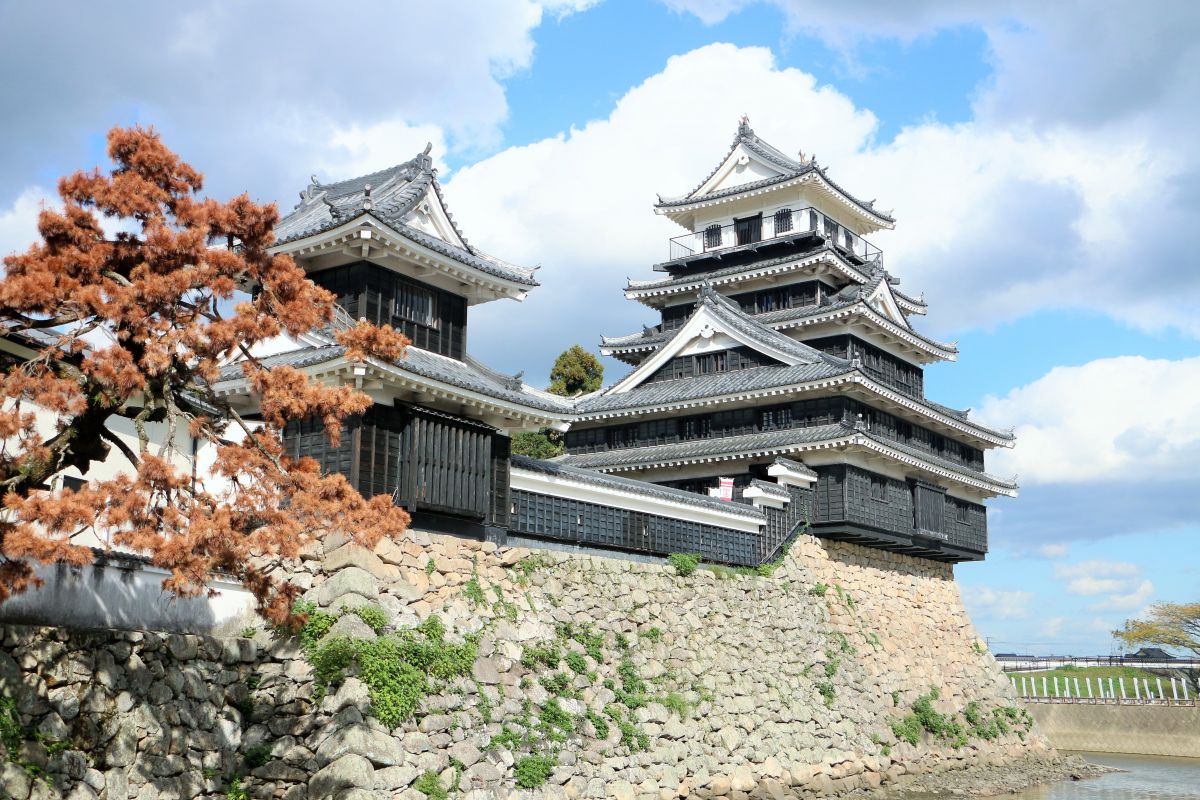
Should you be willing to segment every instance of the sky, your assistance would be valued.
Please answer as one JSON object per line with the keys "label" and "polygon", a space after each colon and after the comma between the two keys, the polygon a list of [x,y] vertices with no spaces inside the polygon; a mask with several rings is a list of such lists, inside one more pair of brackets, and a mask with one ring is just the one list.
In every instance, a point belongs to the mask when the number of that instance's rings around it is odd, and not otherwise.
{"label": "sky", "polygon": [[[620,293],[627,277],[648,278],[678,229],[651,211],[656,196],[687,192],[724,154],[744,113],[760,136],[786,152],[814,153],[836,181],[897,217],[896,229],[871,237],[908,294],[924,294],[931,307],[918,329],[959,344],[960,359],[927,370],[927,395],[1018,434],[1016,448],[988,454],[989,472],[1019,476],[1021,497],[991,501],[989,558],[956,570],[975,624],[995,652],[1109,654],[1112,630],[1156,602],[1197,600],[1200,590],[1200,265],[1200,3],[1159,0],[1136,11],[1115,2],[800,0],[458,0],[338,4],[199,0],[186,6],[130,1],[117,14],[102,4],[0,1],[0,255],[26,247],[59,175],[104,163],[104,132],[114,124],[153,124],[170,146],[206,174],[205,192],[222,199],[243,192],[288,211],[312,174],[333,181],[406,161],[431,141],[450,209],[472,243],[508,261],[539,268],[540,287],[522,304],[499,301],[472,310],[469,349],[484,362],[543,384],[555,354],[575,342],[595,350],[600,336],[630,333],[654,316]],[[625,368],[608,360],[610,380]]]}

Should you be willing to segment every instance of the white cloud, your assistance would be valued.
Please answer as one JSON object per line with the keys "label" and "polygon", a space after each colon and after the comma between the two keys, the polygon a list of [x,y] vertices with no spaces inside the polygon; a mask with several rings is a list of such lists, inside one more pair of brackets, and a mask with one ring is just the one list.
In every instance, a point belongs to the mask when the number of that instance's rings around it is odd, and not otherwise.
{"label": "white cloud", "polygon": [[1153,595],[1155,588],[1152,581],[1141,578],[1142,569],[1135,563],[1094,559],[1067,565],[1055,566],[1055,577],[1066,582],[1065,587],[1068,593],[1080,596],[1100,598],[1087,607],[1093,611],[1129,611],[1144,607]]}
{"label": "white cloud", "polygon": [[1129,583],[1123,579],[1110,578],[1106,579],[1084,576],[1072,580],[1067,583],[1067,591],[1072,594],[1087,596],[1112,593],[1122,591]]}
{"label": "white cloud", "polygon": [[1039,546],[1036,550],[1037,554],[1043,558],[1050,559],[1055,559],[1065,557],[1068,551],[1068,545],[1061,543],[1053,543]]}
{"label": "white cloud", "polygon": [[51,191],[39,187],[30,187],[22,191],[10,208],[0,211],[0,261],[5,256],[13,253],[22,252],[37,238],[37,218],[42,208],[43,198],[51,197]]}
{"label": "white cloud", "polygon": [[1121,357],[1095,360],[1078,367],[1059,367],[1030,384],[1016,388],[1003,398],[987,397],[979,411],[979,418],[1016,427],[1017,447],[991,454],[989,468],[1001,474],[1018,473],[1023,483],[1073,483],[1112,480],[1152,481],[1158,478],[1171,479],[1194,473],[1193,467],[1200,455],[1200,359],[1154,360],[1139,357]]}
{"label": "white cloud", "polygon": [[1068,579],[1086,577],[1134,577],[1140,573],[1140,566],[1130,562],[1122,562],[1094,559],[1067,565],[1060,565],[1055,567],[1055,574],[1057,578]]}
{"label": "white cloud", "polygon": [[981,618],[1002,619],[1020,619],[1028,616],[1029,606],[1033,598],[1033,592],[1017,590],[998,590],[984,586],[963,586],[962,591],[963,599],[973,615]]}
{"label": "white cloud", "polygon": [[1058,616],[1042,620],[1039,625],[1038,632],[1040,636],[1053,637],[1058,635],[1066,621],[1066,617]]}
{"label": "white cloud", "polygon": [[[878,38],[908,41],[943,30],[975,26],[986,34],[993,73],[977,90],[972,121],[959,125],[920,124],[903,131],[893,143],[838,164],[847,186],[895,206],[900,222],[895,234],[880,238],[892,268],[902,273],[910,290],[926,290],[933,304],[929,324],[935,333],[985,326],[1045,308],[1087,308],[1150,331],[1174,327],[1200,337],[1200,274],[1178,272],[1179,254],[1200,246],[1200,236],[1189,223],[1200,211],[1200,154],[1191,135],[1200,121],[1194,98],[1200,93],[1200,4],[1175,3],[1156,13],[1132,15],[1117,3],[1101,3],[1082,16],[1074,5],[1015,0],[999,3],[967,3],[944,0],[882,5],[866,0],[834,4],[803,0],[758,0],[780,9],[789,30],[819,36],[852,61]],[[670,7],[714,24],[756,0],[663,0]],[[1139,235],[1148,228],[1165,232],[1163,238]]]}
{"label": "white cloud", "polygon": [[[548,13],[557,17],[588,5],[592,0],[443,0],[438,3],[395,3],[377,0],[356,4],[350,17],[342,5],[305,0],[244,5],[222,0],[206,0],[181,7],[143,1],[124,4],[119,11],[52,1],[34,4],[11,4],[4,9],[5,46],[0,49],[0,67],[23,78],[0,82],[0,106],[21,111],[7,116],[0,142],[0,174],[29,183],[45,170],[60,174],[95,159],[87,139],[119,121],[134,120],[160,128],[170,146],[208,172],[208,189],[221,197],[249,189],[256,198],[284,199],[316,168],[340,174],[364,164],[352,132],[364,132],[367,140],[410,126],[434,126],[445,131],[445,140],[462,152],[478,153],[497,146],[508,109],[502,80],[531,66],[534,52],[532,33]],[[378,168],[404,160],[416,152],[408,136],[399,135],[391,152],[381,153]],[[58,33],[51,38],[42,34],[53,26]]]}
{"label": "white cloud", "polygon": [[354,123],[334,129],[329,135],[328,146],[318,167],[329,180],[367,174],[411,158],[428,144],[432,145],[431,155],[439,171],[445,171],[444,157],[446,153],[445,135],[443,129],[433,125],[411,126],[401,120],[392,119],[365,126]]}
{"label": "white cloud", "polygon": [[1090,609],[1098,611],[1103,610],[1130,611],[1143,608],[1153,596],[1155,591],[1154,584],[1149,580],[1143,580],[1134,587],[1125,586],[1126,590],[1116,590],[1100,601],[1089,606]]}

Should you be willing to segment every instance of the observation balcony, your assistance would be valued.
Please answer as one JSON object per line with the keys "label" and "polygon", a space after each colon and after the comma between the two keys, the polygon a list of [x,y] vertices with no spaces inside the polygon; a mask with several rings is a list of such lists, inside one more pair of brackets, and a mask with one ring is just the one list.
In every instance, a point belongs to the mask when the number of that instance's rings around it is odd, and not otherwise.
{"label": "observation balcony", "polygon": [[694,232],[669,239],[669,260],[654,267],[659,271],[674,271],[698,262],[753,254],[765,248],[776,248],[820,237],[854,263],[860,265],[877,261],[882,258],[882,250],[814,208],[807,207],[796,210],[784,209],[768,214],[760,214],[738,219],[727,225],[714,224]]}

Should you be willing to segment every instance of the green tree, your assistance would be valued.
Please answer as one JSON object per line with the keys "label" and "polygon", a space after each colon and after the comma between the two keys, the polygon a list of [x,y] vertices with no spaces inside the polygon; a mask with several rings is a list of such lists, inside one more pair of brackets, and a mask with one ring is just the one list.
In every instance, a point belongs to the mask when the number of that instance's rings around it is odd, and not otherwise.
{"label": "green tree", "polygon": [[527,456],[538,459],[549,459],[561,455],[564,451],[561,434],[548,428],[544,428],[537,431],[529,431],[518,433],[512,437],[511,448],[512,453]]}
{"label": "green tree", "polygon": [[1128,646],[1156,645],[1167,648],[1188,650],[1200,656],[1200,602],[1194,603],[1161,603],[1153,605],[1145,619],[1127,619],[1124,629],[1113,632],[1114,637]]}
{"label": "green tree", "polygon": [[601,387],[603,379],[603,366],[596,357],[578,345],[573,345],[556,359],[550,373],[551,382],[548,392],[570,397],[597,391]]}
{"label": "green tree", "polygon": [[[601,387],[603,378],[603,367],[596,357],[577,344],[559,355],[550,371],[551,383],[547,391],[555,394],[571,397],[596,391]],[[538,431],[521,432],[512,437],[511,448],[512,453],[539,459],[551,459],[564,453],[563,434],[548,428],[543,428]]]}

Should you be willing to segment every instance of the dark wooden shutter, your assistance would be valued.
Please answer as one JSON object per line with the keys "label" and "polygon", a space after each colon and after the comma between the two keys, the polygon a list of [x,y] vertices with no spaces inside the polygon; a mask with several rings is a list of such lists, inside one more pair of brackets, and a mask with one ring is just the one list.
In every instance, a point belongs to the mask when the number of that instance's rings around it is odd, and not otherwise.
{"label": "dark wooden shutter", "polygon": [[935,485],[919,480],[913,480],[912,484],[914,517],[914,526],[918,532],[944,533],[945,490]]}
{"label": "dark wooden shutter", "polygon": [[741,219],[735,219],[735,232],[738,245],[743,245],[761,241],[761,233],[762,215],[758,214],[752,217]]}

